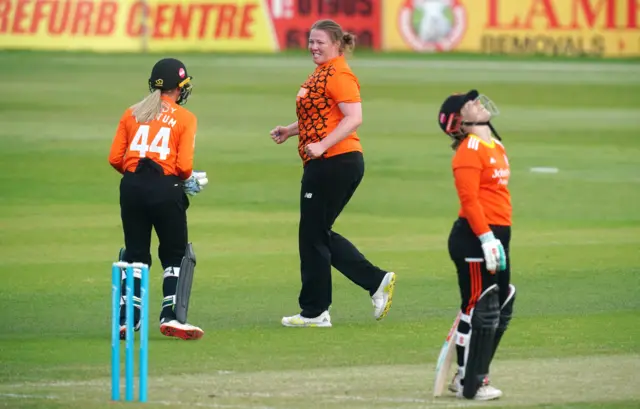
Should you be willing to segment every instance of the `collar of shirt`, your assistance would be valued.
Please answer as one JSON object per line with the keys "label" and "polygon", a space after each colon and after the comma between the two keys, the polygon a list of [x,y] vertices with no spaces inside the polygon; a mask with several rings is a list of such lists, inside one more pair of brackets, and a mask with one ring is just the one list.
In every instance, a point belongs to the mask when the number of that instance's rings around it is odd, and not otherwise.
{"label": "collar of shirt", "polygon": [[342,54],[338,56],[330,59],[323,63],[319,65],[318,64],[318,68],[326,67],[328,65],[335,62],[339,61],[344,60],[344,55]]}

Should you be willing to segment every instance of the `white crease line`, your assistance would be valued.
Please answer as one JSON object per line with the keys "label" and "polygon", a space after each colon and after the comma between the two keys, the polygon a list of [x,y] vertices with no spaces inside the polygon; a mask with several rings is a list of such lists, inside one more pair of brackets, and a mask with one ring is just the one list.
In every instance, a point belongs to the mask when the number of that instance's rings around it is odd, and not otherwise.
{"label": "white crease line", "polygon": [[[444,399],[440,400],[434,399],[410,398],[401,398],[378,396],[367,397],[354,395],[325,395],[321,393],[314,393],[313,398],[318,402],[330,403],[347,402],[345,401],[368,403],[374,404],[379,403],[404,404],[416,404],[427,405],[427,407],[450,408],[465,408],[476,403],[474,402],[453,401]],[[253,392],[239,393],[222,394],[217,397],[224,398],[251,398],[274,399],[285,399],[289,398],[306,399],[310,396],[306,394],[280,393],[275,394],[271,393]]]}
{"label": "white crease line", "polygon": [[248,409],[276,409],[268,406],[240,405],[241,404],[228,404],[206,403],[181,402],[175,401],[147,401],[149,403],[167,406],[183,406],[185,405],[191,407],[219,408]]}
{"label": "white crease line", "polygon": [[0,397],[10,398],[21,399],[58,399],[58,397],[50,395],[34,395],[26,394],[4,393],[0,393]]}
{"label": "white crease line", "polygon": [[39,388],[54,387],[67,387],[90,386],[100,386],[104,384],[104,381],[96,380],[90,381],[66,381],[44,382],[30,382],[16,383],[5,385],[8,388],[35,387]]}
{"label": "white crease line", "polygon": [[[372,397],[366,397],[354,395],[337,395],[329,396],[318,393],[314,393],[314,400],[327,403],[333,403],[349,401],[353,401],[367,403],[382,403],[409,404],[413,403],[420,404],[427,404],[427,407],[450,408],[466,408],[473,404],[473,402],[452,402],[449,400],[433,400],[417,398],[398,398],[378,396]],[[233,393],[216,395],[216,398],[251,398],[274,399],[289,399],[293,398],[302,399],[308,399],[309,394],[278,393],[249,392],[245,393]],[[218,408],[261,409],[275,409],[268,406],[252,406],[228,404],[189,403],[189,406],[210,407]],[[184,405],[182,402],[170,401],[154,401],[150,403],[155,403],[167,406]]]}
{"label": "white crease line", "polygon": [[[196,407],[216,408],[239,409],[276,409],[271,407],[265,406],[244,405],[236,404],[228,404],[206,403],[193,403],[189,402],[187,406]],[[32,395],[24,394],[4,393],[0,393],[0,397],[4,398],[25,399],[41,399],[60,400],[64,400],[59,397],[50,395]],[[149,401],[148,403],[157,404],[167,406],[183,406],[186,402],[172,401]],[[73,399],[72,397],[71,401],[85,401],[82,399]],[[90,401],[95,401],[95,399],[91,399]]]}
{"label": "white crease line", "polygon": [[[324,400],[347,401],[380,402],[403,403],[427,403],[432,401],[420,398],[401,398],[378,396],[367,397],[355,395],[325,395],[321,393],[316,393],[314,396],[315,399]],[[308,397],[308,394],[302,393],[281,392],[281,393],[257,392],[223,392],[216,395],[216,397],[223,398],[247,398],[245,397],[256,398],[279,399],[286,398],[304,398]]]}

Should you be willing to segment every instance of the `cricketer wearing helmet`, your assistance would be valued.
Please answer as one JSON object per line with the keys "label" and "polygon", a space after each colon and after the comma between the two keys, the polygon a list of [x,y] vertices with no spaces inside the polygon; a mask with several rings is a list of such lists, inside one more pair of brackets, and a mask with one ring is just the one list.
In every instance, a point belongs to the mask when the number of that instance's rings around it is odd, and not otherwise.
{"label": "cricketer wearing helmet", "polygon": [[503,393],[489,383],[489,368],[494,354],[511,318],[515,295],[515,288],[510,282],[510,262],[509,251],[512,207],[508,185],[510,174],[509,163],[505,148],[490,120],[499,113],[497,107],[488,97],[479,94],[477,90],[472,90],[465,94],[455,94],[448,97],[442,105],[438,117],[439,126],[451,139],[454,152],[452,167],[455,185],[460,204],[458,216],[452,227],[448,241],[449,254],[456,267],[461,298],[461,315],[455,336],[458,370],[449,388],[461,398],[484,400],[498,399]]}
{"label": "cricketer wearing helmet", "polygon": [[[120,120],[111,148],[109,159],[111,166],[123,175],[120,184],[120,207],[125,246],[120,255],[121,260],[128,262],[141,262],[151,266],[151,233],[154,228],[159,240],[158,254],[163,270],[163,299],[160,317],[160,330],[162,334],[187,340],[201,338],[204,333],[201,329],[186,322],[186,315],[195,261],[192,245],[188,241],[188,234],[186,212],[189,206],[188,195],[195,196],[208,182],[205,172],[193,172],[193,162],[197,121],[195,115],[183,107],[192,92],[192,77],[188,75],[185,65],[177,59],[163,58],[154,65],[148,82],[150,94],[142,100],[125,111]],[[140,271],[136,269],[134,273],[134,328],[139,329]],[[124,299],[121,303],[121,338],[125,331]]]}

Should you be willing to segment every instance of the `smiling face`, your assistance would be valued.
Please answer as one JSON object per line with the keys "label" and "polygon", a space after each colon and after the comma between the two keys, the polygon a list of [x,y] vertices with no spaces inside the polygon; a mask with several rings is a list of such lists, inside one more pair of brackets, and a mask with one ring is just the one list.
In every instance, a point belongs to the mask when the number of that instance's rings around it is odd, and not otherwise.
{"label": "smiling face", "polygon": [[319,65],[324,63],[340,55],[340,42],[332,40],[330,36],[326,31],[318,29],[314,29],[310,31],[308,47],[314,62]]}

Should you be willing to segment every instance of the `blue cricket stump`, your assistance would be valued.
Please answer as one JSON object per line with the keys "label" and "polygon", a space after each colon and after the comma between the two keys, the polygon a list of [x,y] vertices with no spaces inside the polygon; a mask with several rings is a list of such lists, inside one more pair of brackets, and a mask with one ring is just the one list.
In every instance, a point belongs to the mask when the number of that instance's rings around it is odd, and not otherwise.
{"label": "blue cricket stump", "polygon": [[112,323],[111,346],[111,396],[114,401],[120,400],[120,314],[121,284],[122,278],[121,269],[126,269],[125,288],[125,315],[126,319],[125,358],[125,401],[134,401],[134,302],[133,298],[134,290],[134,269],[139,269],[141,273],[141,321],[139,341],[139,402],[147,402],[148,358],[148,337],[149,329],[148,325],[149,299],[149,272],[148,265],[140,263],[114,262],[112,266]]}

